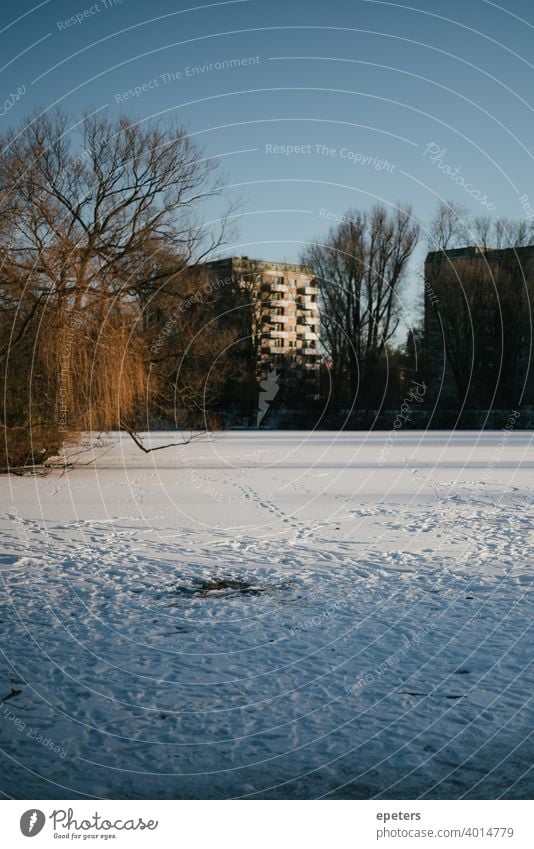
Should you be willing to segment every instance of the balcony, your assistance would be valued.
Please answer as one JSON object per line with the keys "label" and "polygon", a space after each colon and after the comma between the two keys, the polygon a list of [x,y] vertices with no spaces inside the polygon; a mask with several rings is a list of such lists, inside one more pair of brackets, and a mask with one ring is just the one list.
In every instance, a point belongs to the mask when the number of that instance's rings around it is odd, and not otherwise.
{"label": "balcony", "polygon": [[297,295],[301,296],[310,295],[318,295],[318,286],[297,286]]}
{"label": "balcony", "polygon": [[262,284],[262,291],[267,292],[269,291],[279,293],[285,293],[289,291],[289,286],[284,283],[275,282],[271,283],[265,280]]}
{"label": "balcony", "polygon": [[285,308],[290,306],[294,306],[294,302],[290,300],[284,299],[270,298],[266,298],[262,300],[262,307],[269,306],[272,308],[280,307]]}
{"label": "balcony", "polygon": [[291,315],[282,314],[282,315],[275,314],[271,311],[267,311],[262,317],[262,321],[265,323],[276,324],[285,324],[289,323],[294,322],[295,317]]}
{"label": "balcony", "polygon": [[297,316],[297,324],[302,325],[318,325],[320,321],[319,316],[306,315],[308,316]]}

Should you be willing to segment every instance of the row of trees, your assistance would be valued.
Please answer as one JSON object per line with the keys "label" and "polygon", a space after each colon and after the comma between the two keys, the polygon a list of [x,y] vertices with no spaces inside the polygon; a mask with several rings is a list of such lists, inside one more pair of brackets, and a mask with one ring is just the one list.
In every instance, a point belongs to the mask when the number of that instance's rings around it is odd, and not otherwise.
{"label": "row of trees", "polygon": [[[139,124],[122,118],[114,122],[94,113],[75,123],[59,110],[52,114],[38,114],[0,138],[0,370],[3,394],[0,468],[19,467],[42,461],[57,452],[64,438],[86,430],[127,429],[135,438],[136,430],[159,424],[187,427],[214,427],[229,410],[254,414],[257,394],[253,331],[247,303],[251,296],[233,280],[211,282],[202,261],[228,238],[233,210],[227,209],[216,224],[205,225],[203,211],[206,200],[220,195],[223,187],[214,167],[181,127]],[[379,204],[368,212],[350,210],[325,238],[311,241],[301,259],[311,267],[320,285],[322,351],[328,364],[328,390],[336,406],[376,406],[383,401],[385,386],[396,387],[404,373],[423,375],[421,321],[411,330],[407,345],[399,348],[398,337],[403,307],[402,286],[411,275],[422,273],[413,257],[422,231],[409,206],[399,204],[390,210]],[[460,404],[470,392],[476,403],[492,403],[492,385],[509,386],[525,345],[525,334],[516,332],[530,314],[531,274],[504,262],[497,268],[466,261],[461,268],[443,261],[430,284]],[[481,218],[470,219],[454,204],[442,203],[427,230],[428,248],[439,251],[474,243],[487,247],[522,247],[533,243],[533,231],[525,223]],[[497,355],[491,369],[484,360],[488,332]]]}

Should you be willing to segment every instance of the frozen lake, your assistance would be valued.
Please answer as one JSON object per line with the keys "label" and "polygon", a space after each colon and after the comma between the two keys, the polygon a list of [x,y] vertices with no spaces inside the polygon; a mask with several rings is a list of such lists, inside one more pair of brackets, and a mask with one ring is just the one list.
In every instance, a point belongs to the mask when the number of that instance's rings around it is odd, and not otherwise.
{"label": "frozen lake", "polygon": [[[42,478],[0,478],[3,499],[0,610],[0,746],[3,752],[0,791],[14,798],[531,798],[533,791],[532,643],[534,559],[534,459],[532,431],[491,432],[308,433],[263,431],[223,433],[145,455],[126,436],[109,436],[79,457],[95,464]],[[161,445],[177,438],[169,433],[153,435],[146,445]]]}

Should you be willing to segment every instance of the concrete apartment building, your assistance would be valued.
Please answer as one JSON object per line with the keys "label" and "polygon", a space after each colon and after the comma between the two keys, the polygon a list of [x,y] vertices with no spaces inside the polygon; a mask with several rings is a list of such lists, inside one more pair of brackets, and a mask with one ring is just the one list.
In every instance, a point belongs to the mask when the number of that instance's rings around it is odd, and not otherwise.
{"label": "concrete apartment building", "polygon": [[459,409],[462,404],[468,409],[532,407],[534,403],[534,366],[532,356],[532,305],[534,301],[534,246],[503,249],[470,246],[465,248],[428,253],[425,263],[425,315],[424,338],[425,378],[428,385],[427,404],[439,403],[441,408]]}
{"label": "concrete apartment building", "polygon": [[280,376],[279,385],[285,389],[289,399],[293,391],[302,400],[310,401],[318,399],[321,357],[318,349],[319,331],[318,287],[314,282],[311,270],[301,265],[252,259],[248,257],[232,257],[207,263],[211,275],[220,280],[235,279],[242,290],[248,294],[249,320],[250,330],[255,348],[258,380],[264,380],[274,367]]}

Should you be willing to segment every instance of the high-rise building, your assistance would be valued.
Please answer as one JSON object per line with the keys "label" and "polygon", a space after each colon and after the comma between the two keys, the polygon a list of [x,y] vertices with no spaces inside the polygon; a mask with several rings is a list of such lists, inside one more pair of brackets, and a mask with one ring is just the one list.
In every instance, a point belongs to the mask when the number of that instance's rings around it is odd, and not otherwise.
{"label": "high-rise building", "polygon": [[321,356],[319,350],[319,320],[318,289],[310,269],[302,265],[257,260],[246,257],[232,257],[207,263],[210,274],[220,280],[233,280],[246,296],[246,306],[249,311],[248,324],[256,357],[256,368],[258,380],[265,379],[270,371],[275,368],[280,377],[280,386],[285,389],[288,400],[292,394],[295,399],[310,401],[318,399]]}
{"label": "high-rise building", "polygon": [[534,405],[534,373],[532,353],[532,305],[534,301],[534,246],[502,249],[470,246],[465,248],[432,252],[427,255],[425,265],[425,321],[424,344],[426,381],[428,385],[427,403],[449,409],[477,409],[506,408]]}

